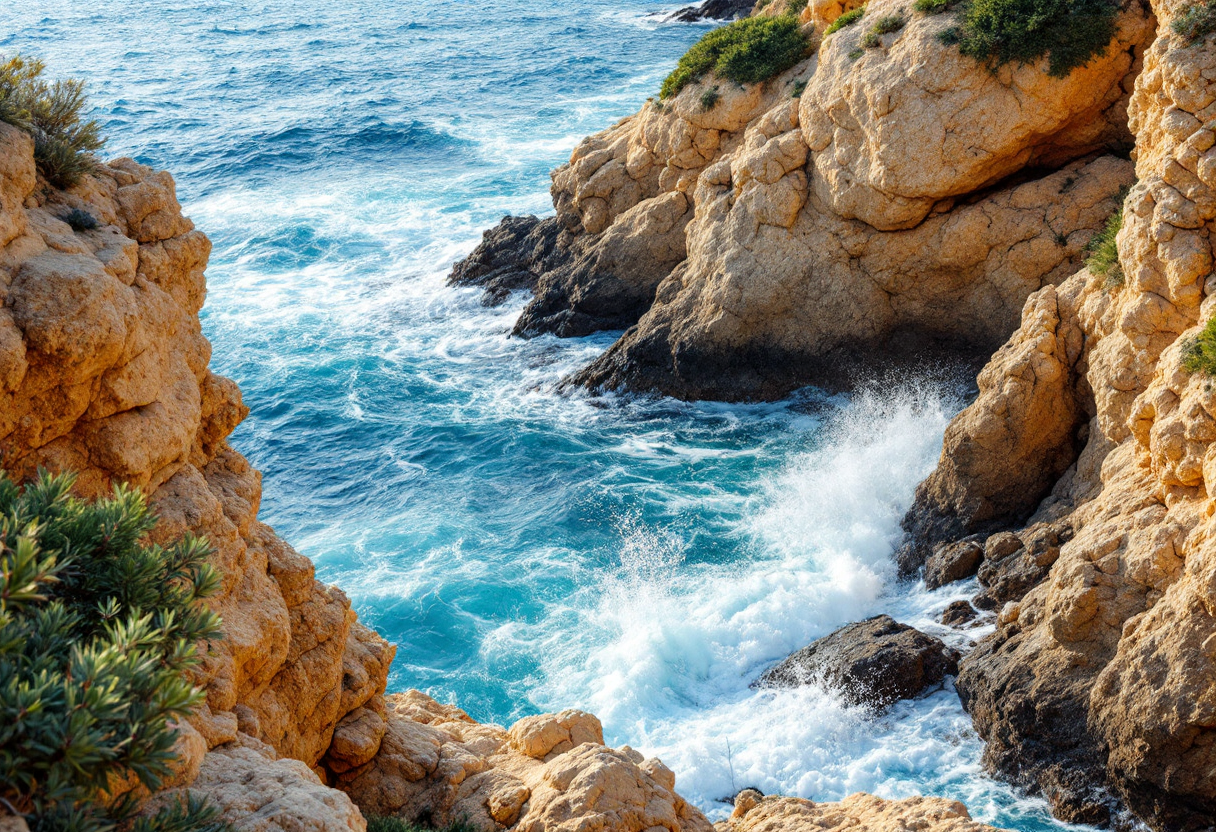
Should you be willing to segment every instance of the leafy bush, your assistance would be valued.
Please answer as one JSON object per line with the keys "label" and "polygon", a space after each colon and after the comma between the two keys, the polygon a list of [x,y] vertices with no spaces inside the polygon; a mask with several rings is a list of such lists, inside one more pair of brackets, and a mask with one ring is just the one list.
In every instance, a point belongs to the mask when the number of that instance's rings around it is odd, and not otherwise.
{"label": "leafy bush", "polygon": [[799,98],[805,90],[808,82],[804,79],[799,79],[793,83],[791,93],[791,98]]}
{"label": "leafy bush", "polygon": [[64,188],[75,185],[81,177],[95,168],[96,160],[92,153],[104,145],[99,123],[94,120],[82,121],[82,115],[87,104],[82,80],[70,79],[49,82],[41,77],[45,67],[41,61],[16,55],[0,65],[0,119],[29,133],[35,141],[35,158],[39,171],[54,186]]}
{"label": "leafy bush", "polygon": [[808,45],[796,19],[788,15],[777,17],[758,17],[744,18],[710,31],[679,60],[677,67],[661,85],[660,98],[665,99],[676,94],[686,85],[712,71],[719,77],[741,84],[762,82],[790,68],[801,59]]}
{"label": "leafy bush", "polygon": [[443,827],[435,827],[410,822],[394,816],[368,815],[366,819],[368,832],[479,832],[474,826],[466,821],[458,821]]}
{"label": "leafy bush", "polygon": [[99,224],[96,218],[88,211],[78,208],[73,208],[60,218],[74,230],[78,231],[91,230],[97,228]]}
{"label": "leafy bush", "polygon": [[703,111],[708,111],[713,109],[720,97],[719,87],[716,84],[714,87],[705,89],[701,94],[699,100],[700,105]]}
{"label": "leafy bush", "polygon": [[994,68],[1009,62],[1033,63],[1045,56],[1049,58],[1048,74],[1054,77],[1065,77],[1075,68],[1085,65],[1093,57],[1103,55],[1116,32],[1116,20],[1120,7],[1119,0],[969,0],[962,10],[962,19],[955,36],[962,53],[988,63]]}
{"label": "leafy bush", "polygon": [[958,0],[916,0],[913,6],[914,10],[923,14],[934,15],[943,13],[949,10],[955,6]]}
{"label": "leafy bush", "polygon": [[846,12],[837,17],[825,32],[825,37],[857,22],[864,16],[865,5]]}
{"label": "leafy bush", "polygon": [[1184,368],[1190,372],[1201,372],[1210,376],[1216,376],[1216,318],[1211,318],[1201,332],[1184,345],[1182,355],[1182,363]]}
{"label": "leafy bush", "polygon": [[1175,34],[1181,37],[1186,46],[1192,45],[1216,31],[1216,0],[1208,0],[1208,2],[1190,6],[1172,22],[1172,28]]}
{"label": "leafy bush", "polygon": [[[33,831],[104,832],[127,820],[135,807],[127,798],[104,805],[103,793],[130,777],[154,790],[170,770],[176,736],[168,722],[186,717],[203,697],[187,675],[198,663],[197,642],[217,636],[220,621],[200,600],[218,589],[218,575],[206,562],[209,551],[203,540],[189,536],[167,548],[143,542],[156,522],[139,491],[118,487],[112,497],[88,503],[70,495],[71,477],[42,474],[23,490],[0,473],[0,798],[30,818]],[[135,822],[131,829],[217,830],[214,811],[195,802],[168,806],[156,816]]]}
{"label": "leafy bush", "polygon": [[876,48],[881,46],[881,36],[901,30],[905,25],[905,20],[900,14],[882,16],[876,21],[862,39],[861,43],[864,48]]}
{"label": "leafy bush", "polygon": [[1119,263],[1116,236],[1122,227],[1123,217],[1122,202],[1119,209],[1109,217],[1102,230],[1095,234],[1086,245],[1087,258],[1086,265],[1093,274],[1107,277],[1107,282],[1113,285],[1123,282],[1123,274]]}

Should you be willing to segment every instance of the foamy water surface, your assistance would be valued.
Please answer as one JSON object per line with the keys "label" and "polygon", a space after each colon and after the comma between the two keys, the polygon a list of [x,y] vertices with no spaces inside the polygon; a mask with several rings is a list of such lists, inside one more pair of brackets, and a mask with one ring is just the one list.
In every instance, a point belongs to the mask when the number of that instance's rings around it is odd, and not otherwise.
{"label": "foamy water surface", "polygon": [[417,687],[494,722],[566,707],[585,707],[603,718],[609,741],[659,755],[677,772],[679,790],[716,818],[730,809],[720,799],[746,786],[829,801],[861,789],[890,797],[927,793],[962,799],[977,818],[1027,832],[1057,827],[1041,802],[1021,797],[981,773],[981,745],[949,686],[875,718],[818,688],[754,692],[747,685],[767,666],[835,627],[882,611],[967,646],[933,619],[965,586],[930,592],[896,583],[891,552],[916,483],[933,467],[947,419],[961,406],[965,388],[945,369],[937,377],[891,379],[846,398],[806,390],[773,405],[737,405],[559,395],[556,381],[603,351],[614,338],[512,340],[507,334],[525,298],[485,310],[476,291],[445,288],[445,273],[503,213],[549,212],[548,173],[581,138],[635,111],[704,26],[659,24],[649,0],[388,2],[107,0],[86,4],[50,0],[0,10],[0,50],[40,55],[56,72],[87,78],[111,140],[109,151],[173,170],[186,211],[215,241],[203,327],[215,346],[214,367],[239,381],[252,414],[231,439],[266,475],[262,517],[347,591],[363,619],[400,646],[389,687]]}

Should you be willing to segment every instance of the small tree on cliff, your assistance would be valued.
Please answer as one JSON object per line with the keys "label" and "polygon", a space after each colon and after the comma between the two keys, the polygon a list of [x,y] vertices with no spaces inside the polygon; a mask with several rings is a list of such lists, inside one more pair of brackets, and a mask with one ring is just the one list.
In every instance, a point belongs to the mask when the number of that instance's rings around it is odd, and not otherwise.
{"label": "small tree on cliff", "polygon": [[6,60],[0,57],[0,119],[29,133],[34,138],[35,158],[39,171],[54,186],[64,188],[74,185],[97,165],[93,153],[104,145],[99,122],[82,118],[87,102],[83,82],[76,79],[65,79],[49,82],[42,77],[45,67],[40,60],[16,55]]}
{"label": "small tree on cliff", "polygon": [[0,797],[8,810],[26,814],[33,831],[105,832],[118,826],[141,831],[218,829],[214,809],[195,801],[166,808],[156,816],[132,820],[133,800],[105,801],[104,794],[132,778],[154,790],[170,770],[176,736],[169,721],[186,717],[202,698],[187,674],[198,663],[197,642],[218,636],[220,621],[201,601],[218,587],[218,575],[206,561],[209,549],[203,540],[188,536],[168,548],[145,542],[156,521],[139,491],[118,486],[110,498],[89,502],[71,496],[72,477],[42,474],[23,490],[0,472]]}

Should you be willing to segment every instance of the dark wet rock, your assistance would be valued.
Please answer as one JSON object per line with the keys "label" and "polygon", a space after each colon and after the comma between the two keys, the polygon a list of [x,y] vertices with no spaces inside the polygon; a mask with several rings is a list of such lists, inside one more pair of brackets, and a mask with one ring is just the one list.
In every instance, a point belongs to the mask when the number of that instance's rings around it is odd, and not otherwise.
{"label": "dark wet rock", "polygon": [[550,333],[563,337],[577,337],[604,330],[621,330],[632,326],[651,305],[657,285],[685,257],[684,228],[692,214],[683,195],[677,194],[675,199],[667,199],[666,211],[657,211],[634,225],[619,223],[598,236],[572,232],[558,218],[508,217],[484,234],[482,242],[470,256],[454,266],[448,282],[452,285],[485,287],[484,303],[491,306],[503,302],[512,290],[529,289],[534,295],[515,324],[512,334],[528,338]]}
{"label": "dark wet rock", "polygon": [[482,241],[468,257],[454,265],[448,280],[449,285],[484,287],[483,303],[488,306],[501,304],[511,292],[524,289],[534,290],[540,275],[566,259],[565,251],[556,244],[563,228],[555,218],[541,219],[534,216],[507,216],[496,226],[484,232]]}
{"label": "dark wet rock", "polygon": [[1060,548],[1071,536],[1071,527],[1066,523],[1037,524],[1017,534],[1006,532],[991,536],[985,544],[984,560],[978,571],[979,582],[985,589],[973,600],[976,607],[987,610],[996,610],[1011,601],[1018,601],[1031,589],[1043,581],[1058,558]]}
{"label": "dark wet rock", "polygon": [[938,548],[928,559],[924,567],[923,578],[927,589],[934,589],[970,577],[976,573],[984,559],[985,553],[984,545],[977,535]]}
{"label": "dark wet rock", "polygon": [[951,603],[943,612],[939,622],[945,625],[955,627],[961,627],[974,621],[979,613],[965,600],[959,600]]}
{"label": "dark wet rock", "polygon": [[666,19],[671,21],[686,22],[696,22],[706,20],[732,20],[746,17],[751,11],[754,4],[752,0],[707,0],[700,4],[682,8],[668,15]]}
{"label": "dark wet rock", "polygon": [[979,643],[962,661],[956,685],[963,706],[971,716],[977,731],[986,741],[983,759],[986,768],[1028,792],[1046,797],[1056,817],[1069,822],[1103,825],[1111,823],[1118,804],[1105,788],[1106,751],[1088,728],[1088,701],[1094,676],[1108,657],[1078,657],[1079,666],[1035,661],[1041,649],[1034,641],[1036,634],[1023,632],[1017,625],[1007,625]]}
{"label": "dark wet rock", "polygon": [[914,697],[929,686],[940,683],[946,675],[957,673],[959,654],[937,639],[883,615],[848,625],[796,652],[761,676],[752,686],[791,687],[816,682],[838,689],[849,704],[885,708],[897,700]]}

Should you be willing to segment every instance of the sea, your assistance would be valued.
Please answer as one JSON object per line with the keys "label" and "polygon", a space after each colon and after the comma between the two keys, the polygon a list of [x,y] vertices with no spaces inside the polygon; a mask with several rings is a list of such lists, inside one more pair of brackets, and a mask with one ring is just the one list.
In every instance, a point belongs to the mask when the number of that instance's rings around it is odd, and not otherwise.
{"label": "sea", "polygon": [[733,404],[564,392],[559,381],[608,348],[619,332],[574,339],[510,337],[526,296],[484,308],[478,290],[447,287],[449,268],[506,214],[550,214],[549,174],[584,136],[610,127],[653,96],[679,56],[714,24],[665,23],[666,0],[34,0],[0,7],[0,53],[39,56],[52,76],[84,78],[111,156],[127,155],[173,173],[185,212],[214,242],[202,323],[214,347],[213,369],[238,381],[251,414],[230,439],[265,475],[261,517],[317,565],[318,578],[344,588],[362,620],[399,646],[388,689],[415,688],[503,726],[530,714],[580,707],[600,716],[608,743],[660,757],[677,775],[677,790],[716,820],[730,813],[729,797],[745,787],[828,802],[864,790],[890,799],[923,793],[962,800],[975,818],[1021,832],[1060,828],[1041,799],[1028,797],[983,773],[982,746],[950,683],[879,715],[846,704],[831,689],[757,690],[749,686],[766,667],[841,625],[884,612],[966,649],[990,629],[955,632],[935,623],[946,604],[976,591],[969,583],[932,591],[897,579],[892,553],[916,485],[935,465],[947,421],[966,403],[970,385],[953,370],[887,377],[844,395],[805,389],[775,403]]}

